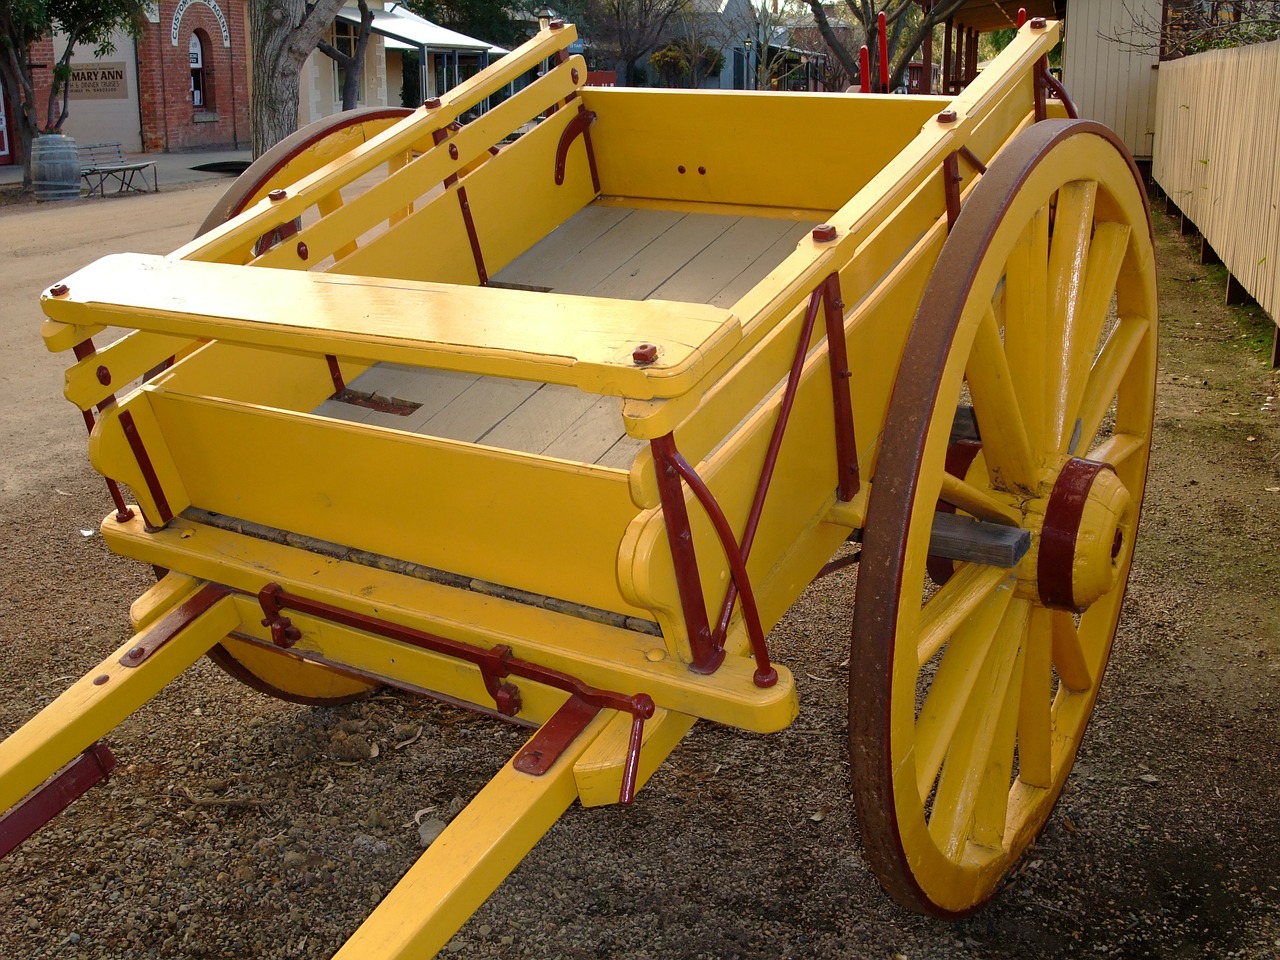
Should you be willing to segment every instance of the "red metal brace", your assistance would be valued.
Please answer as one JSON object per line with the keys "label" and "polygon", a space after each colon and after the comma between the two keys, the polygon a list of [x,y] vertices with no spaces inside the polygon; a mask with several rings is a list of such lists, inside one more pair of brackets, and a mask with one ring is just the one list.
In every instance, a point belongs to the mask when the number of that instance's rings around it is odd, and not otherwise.
{"label": "red metal brace", "polygon": [[6,856],[90,789],[107,778],[116,767],[116,758],[103,743],[98,741],[0,818],[0,860]]}

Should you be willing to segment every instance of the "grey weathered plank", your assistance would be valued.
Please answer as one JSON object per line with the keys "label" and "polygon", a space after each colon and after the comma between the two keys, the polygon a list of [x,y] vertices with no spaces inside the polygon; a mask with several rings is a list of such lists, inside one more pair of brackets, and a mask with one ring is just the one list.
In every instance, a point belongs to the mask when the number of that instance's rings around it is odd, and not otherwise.
{"label": "grey weathered plank", "polygon": [[592,463],[609,451],[624,433],[621,411],[621,399],[614,397],[600,397],[576,419],[571,426],[544,449],[544,455],[585,463]]}
{"label": "grey weathered plank", "polygon": [[581,415],[598,401],[598,397],[569,386],[549,384],[543,386],[526,399],[478,440],[484,444],[507,449],[540,454],[553,442],[572,427]]}
{"label": "grey weathered plank", "polygon": [[795,250],[796,244],[812,230],[816,222],[793,222],[771,246],[769,246],[716,294],[709,302],[717,306],[729,307],[752,289]]}
{"label": "grey weathered plank", "polygon": [[652,297],[659,299],[688,302],[707,303],[740,274],[758,259],[761,253],[773,245],[791,226],[791,221],[744,217],[691,260],[669,280],[654,291]]}
{"label": "grey weathered plank", "polygon": [[450,439],[474,442],[490,430],[538,388],[539,384],[533,382],[494,377],[481,377],[472,383],[441,410],[414,431],[426,435]]}
{"label": "grey weathered plank", "polygon": [[980,563],[1007,568],[1015,567],[1030,547],[1030,532],[1020,528],[982,521],[952,513],[939,511],[934,514],[929,549],[930,555],[947,559]]}
{"label": "grey weathered plank", "polygon": [[675,225],[684,215],[674,211],[650,209],[638,209],[599,237],[591,245],[546,274],[540,282],[558,292],[574,294],[587,294],[602,278],[609,275],[647,245],[656,241]]}
{"label": "grey weathered plank", "polygon": [[501,282],[537,286],[548,286],[545,277],[562,267],[567,260],[571,259],[633,213],[632,208],[588,205],[555,230],[539,241],[496,274],[494,279]]}
{"label": "grey weathered plank", "polygon": [[590,295],[625,299],[644,300],[682,269],[694,258],[738,222],[738,217],[699,214],[690,214],[682,217],[657,239],[644,246],[614,271],[602,278],[587,291]]}

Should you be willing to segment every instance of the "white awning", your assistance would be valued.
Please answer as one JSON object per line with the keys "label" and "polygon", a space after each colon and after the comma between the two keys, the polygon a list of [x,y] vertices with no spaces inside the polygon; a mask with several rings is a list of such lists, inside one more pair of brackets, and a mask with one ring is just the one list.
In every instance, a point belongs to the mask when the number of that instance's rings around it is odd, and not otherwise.
{"label": "white awning", "polygon": [[[480,54],[487,52],[493,55],[506,54],[508,50],[445,28],[429,21],[402,7],[397,6],[387,10],[372,9],[373,17],[372,31],[384,37],[385,47],[392,49],[426,49],[430,51],[445,51]],[[358,7],[348,6],[339,11],[338,18],[358,26],[361,18]]]}

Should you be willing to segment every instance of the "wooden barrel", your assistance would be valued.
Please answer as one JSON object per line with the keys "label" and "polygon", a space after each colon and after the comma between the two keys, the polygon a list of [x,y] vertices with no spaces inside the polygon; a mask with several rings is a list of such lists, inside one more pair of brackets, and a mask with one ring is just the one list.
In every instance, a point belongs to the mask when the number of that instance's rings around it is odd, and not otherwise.
{"label": "wooden barrel", "polygon": [[80,195],[80,172],[76,144],[73,138],[59,134],[45,134],[35,138],[32,144],[32,178],[37,200],[42,201],[77,199]]}

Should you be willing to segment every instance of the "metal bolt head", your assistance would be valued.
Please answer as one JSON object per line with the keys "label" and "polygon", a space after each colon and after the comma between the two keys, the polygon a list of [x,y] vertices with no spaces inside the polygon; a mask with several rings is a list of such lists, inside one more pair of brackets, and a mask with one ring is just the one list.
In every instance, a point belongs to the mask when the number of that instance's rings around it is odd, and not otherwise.
{"label": "metal bolt head", "polygon": [[815,241],[821,243],[826,243],[834,241],[838,235],[837,229],[834,225],[828,224],[821,224],[813,229],[812,236]]}
{"label": "metal bolt head", "polygon": [[62,282],[51,287],[49,291],[50,295],[57,297],[62,297],[69,294],[69,287]]}
{"label": "metal bolt head", "polygon": [[677,169],[678,169],[678,173],[682,174],[686,174],[686,167],[683,165],[679,165]]}
{"label": "metal bolt head", "polygon": [[111,382],[111,375],[109,369],[104,365],[100,365],[96,371],[96,376],[100,384],[105,385],[109,385]]}
{"label": "metal bolt head", "polygon": [[459,154],[456,144],[450,144],[448,150],[449,155],[452,160],[457,160]]}
{"label": "metal bolt head", "polygon": [[562,19],[555,19],[550,22],[550,30],[557,31],[563,29],[565,26],[565,21]]}
{"label": "metal bolt head", "polygon": [[580,76],[580,72],[575,68],[571,68],[571,80],[575,85],[579,82]]}
{"label": "metal bolt head", "polygon": [[423,106],[430,110],[438,109],[441,105],[441,99],[433,97],[425,100]]}
{"label": "metal bolt head", "polygon": [[305,242],[300,241],[297,244],[297,254],[301,260],[307,260],[309,256],[309,251]]}
{"label": "metal bolt head", "polygon": [[633,351],[632,356],[634,363],[641,366],[648,365],[653,363],[657,360],[658,349],[656,345],[649,343],[643,343],[636,346]]}
{"label": "metal bolt head", "polygon": [[92,682],[96,686],[100,686],[108,682],[110,678],[108,674],[103,674],[96,676]]}
{"label": "metal bolt head", "polygon": [[706,168],[703,166],[699,166],[698,168],[698,172],[701,176],[706,174]]}
{"label": "metal bolt head", "polygon": [[1032,18],[1029,22],[1029,26],[1034,30],[1044,30],[1047,26],[1046,18],[1038,17],[1036,18]]}
{"label": "metal bolt head", "polygon": [[939,123],[947,124],[956,122],[957,118],[956,110],[948,108],[940,112],[936,118]]}
{"label": "metal bolt head", "polygon": [[272,203],[283,201],[287,196],[287,191],[284,189],[274,189],[269,192],[268,197]]}

